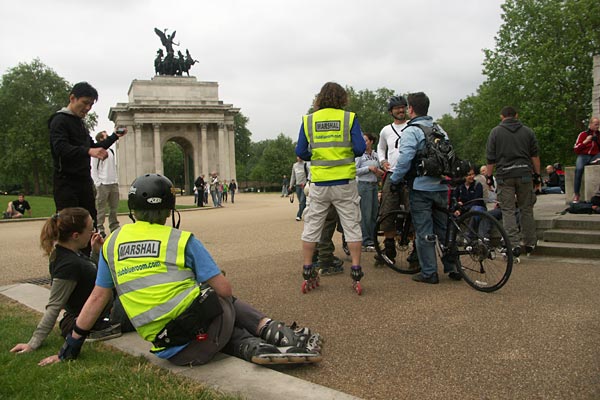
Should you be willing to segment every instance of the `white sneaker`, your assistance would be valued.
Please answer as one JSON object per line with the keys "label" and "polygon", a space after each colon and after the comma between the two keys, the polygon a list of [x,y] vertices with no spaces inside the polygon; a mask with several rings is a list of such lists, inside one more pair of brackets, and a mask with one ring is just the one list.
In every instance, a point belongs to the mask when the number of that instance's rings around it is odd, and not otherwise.
{"label": "white sneaker", "polygon": [[301,221],[301,217],[296,217],[296,221]]}

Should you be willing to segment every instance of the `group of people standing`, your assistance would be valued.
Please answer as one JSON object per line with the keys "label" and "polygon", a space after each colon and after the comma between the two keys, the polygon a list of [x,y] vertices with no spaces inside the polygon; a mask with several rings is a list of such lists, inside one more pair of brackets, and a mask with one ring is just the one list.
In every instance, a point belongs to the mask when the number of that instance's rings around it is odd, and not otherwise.
{"label": "group of people standing", "polygon": [[235,194],[238,188],[234,178],[230,181],[224,180],[220,180],[216,171],[212,171],[207,181],[204,174],[200,175],[195,181],[194,186],[194,192],[195,204],[199,207],[203,207],[208,204],[209,194],[215,208],[223,207],[223,202],[228,202],[228,198],[231,197],[231,203],[235,203]]}
{"label": "group of people standing", "polygon": [[[343,110],[348,100],[345,91],[338,84],[330,82],[323,86],[314,103],[315,113],[304,116],[296,148],[298,159],[292,169],[290,187],[294,182],[300,200],[305,190],[298,190],[308,183],[310,201],[307,207],[301,200],[296,220],[304,219],[303,244],[303,277],[307,283],[315,279],[317,264],[313,258],[315,246],[321,239],[331,206],[337,211],[352,260],[351,275],[356,284],[364,275],[360,263],[361,251],[372,251],[376,242],[375,226],[378,215],[401,208],[410,210],[415,233],[415,245],[409,261],[420,267],[420,273],[413,275],[413,280],[423,283],[435,284],[439,282],[435,243],[430,237],[445,237],[447,215],[442,210],[448,207],[449,186],[440,177],[419,175],[415,165],[426,143],[424,129],[433,126],[433,119],[428,113],[430,101],[424,92],[411,93],[407,97],[393,96],[388,103],[388,110],[394,121],[381,129],[377,151],[374,147],[378,139],[371,133],[362,133],[356,114]],[[453,194],[461,201],[471,199],[474,195],[487,199],[473,205],[483,210],[487,209],[486,202],[498,200],[504,225],[511,240],[514,254],[519,255],[523,245],[528,254],[536,245],[534,216],[535,190],[541,184],[539,150],[534,132],[520,122],[515,108],[508,106],[500,111],[500,124],[490,132],[486,150],[487,163],[478,172],[473,165],[465,179],[465,183]],[[394,237],[397,229],[391,219],[387,225],[382,223],[385,253],[392,261],[396,256]],[[442,262],[444,271],[451,280],[461,280],[455,261],[446,257]],[[516,219],[517,208],[520,214],[519,225]],[[381,180],[381,193],[378,188]]]}

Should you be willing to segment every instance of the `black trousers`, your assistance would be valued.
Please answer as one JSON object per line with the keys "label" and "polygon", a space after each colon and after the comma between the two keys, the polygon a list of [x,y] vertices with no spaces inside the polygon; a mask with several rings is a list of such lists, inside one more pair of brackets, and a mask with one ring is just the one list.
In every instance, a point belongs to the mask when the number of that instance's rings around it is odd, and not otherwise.
{"label": "black trousers", "polygon": [[97,212],[95,204],[94,185],[91,177],[85,177],[61,175],[54,175],[54,199],[57,212],[65,208],[72,207],[81,207],[88,210],[94,222],[94,226],[96,226],[96,220]]}

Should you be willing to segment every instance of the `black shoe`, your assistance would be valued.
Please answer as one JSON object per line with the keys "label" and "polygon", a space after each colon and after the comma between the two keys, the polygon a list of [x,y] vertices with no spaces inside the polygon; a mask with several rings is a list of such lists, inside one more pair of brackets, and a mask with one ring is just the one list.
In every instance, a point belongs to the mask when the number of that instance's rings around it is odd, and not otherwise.
{"label": "black shoe", "polygon": [[513,256],[515,257],[519,257],[521,254],[521,250],[520,246],[518,246],[513,248]]}
{"label": "black shoe", "polygon": [[455,271],[452,271],[448,273],[449,280],[450,279],[456,281],[458,281],[462,280],[462,276],[459,272]]}
{"label": "black shoe", "polygon": [[439,278],[437,272],[436,272],[431,275],[432,276],[426,277],[425,277],[420,273],[412,276],[412,280],[416,282],[426,283],[431,284],[438,284],[439,282]]}
{"label": "black shoe", "polygon": [[536,246],[525,246],[525,251],[527,256],[528,256],[534,251],[535,247]]}

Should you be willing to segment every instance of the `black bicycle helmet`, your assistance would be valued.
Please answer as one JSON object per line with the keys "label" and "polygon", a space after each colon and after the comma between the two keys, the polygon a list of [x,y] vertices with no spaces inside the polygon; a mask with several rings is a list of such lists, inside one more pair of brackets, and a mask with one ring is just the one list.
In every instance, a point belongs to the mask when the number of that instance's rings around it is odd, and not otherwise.
{"label": "black bicycle helmet", "polygon": [[172,182],[167,178],[159,174],[145,174],[135,179],[129,190],[128,199],[128,206],[130,210],[159,210],[166,209],[171,210],[175,209],[175,196],[172,190],[173,186]]}
{"label": "black bicycle helmet", "polygon": [[389,99],[388,106],[388,111],[391,112],[392,108],[399,106],[402,106],[407,107],[408,104],[406,99],[402,96],[393,96]]}

